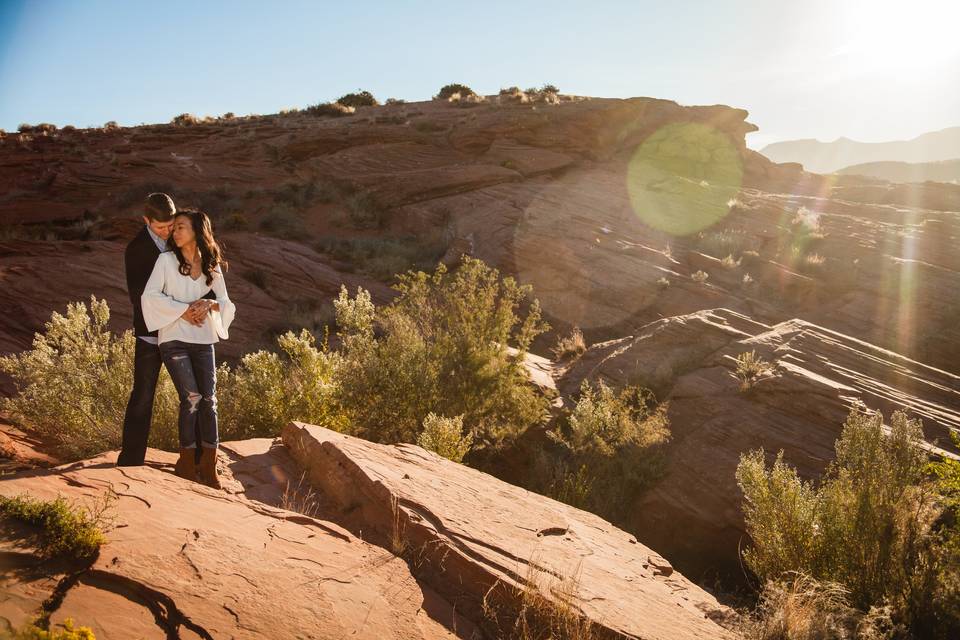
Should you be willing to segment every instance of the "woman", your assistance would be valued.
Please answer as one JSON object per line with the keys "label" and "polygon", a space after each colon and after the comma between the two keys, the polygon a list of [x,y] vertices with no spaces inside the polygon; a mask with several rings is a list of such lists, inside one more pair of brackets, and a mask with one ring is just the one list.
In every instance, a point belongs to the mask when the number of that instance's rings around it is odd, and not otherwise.
{"label": "woman", "polygon": [[[158,330],[158,344],[164,364],[170,374],[180,399],[178,428],[180,456],[175,468],[176,475],[192,480],[196,479],[195,455],[197,446],[202,447],[199,463],[200,479],[211,487],[220,488],[216,467],[217,449],[219,441],[215,395],[216,375],[214,343],[228,338],[228,329],[234,317],[235,306],[228,298],[223,275],[227,265],[213,236],[210,218],[203,212],[186,209],[177,212],[168,245],[171,250],[160,254],[141,297],[144,320],[149,331]],[[217,299],[203,298],[212,289]]]}

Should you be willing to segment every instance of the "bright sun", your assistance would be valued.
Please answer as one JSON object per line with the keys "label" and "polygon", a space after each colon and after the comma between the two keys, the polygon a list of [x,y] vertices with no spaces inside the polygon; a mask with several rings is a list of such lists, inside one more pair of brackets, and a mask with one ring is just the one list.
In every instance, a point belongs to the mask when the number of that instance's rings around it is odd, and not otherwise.
{"label": "bright sun", "polygon": [[960,23],[960,2],[953,0],[855,0],[839,4],[844,12],[843,18],[847,40],[842,53],[855,58],[865,66],[900,69],[917,68],[937,64],[960,54],[960,39],[957,34]]}

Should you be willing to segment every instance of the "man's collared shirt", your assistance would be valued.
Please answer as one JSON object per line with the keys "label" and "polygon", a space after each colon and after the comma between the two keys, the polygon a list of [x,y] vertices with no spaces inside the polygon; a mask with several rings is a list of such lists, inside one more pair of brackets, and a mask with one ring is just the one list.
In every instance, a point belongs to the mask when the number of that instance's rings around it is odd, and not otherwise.
{"label": "man's collared shirt", "polygon": [[[149,225],[146,225],[148,233],[161,253],[167,252],[167,242],[153,232]],[[138,336],[138,339],[142,340],[147,343],[155,345],[158,344],[158,339],[154,336]]]}

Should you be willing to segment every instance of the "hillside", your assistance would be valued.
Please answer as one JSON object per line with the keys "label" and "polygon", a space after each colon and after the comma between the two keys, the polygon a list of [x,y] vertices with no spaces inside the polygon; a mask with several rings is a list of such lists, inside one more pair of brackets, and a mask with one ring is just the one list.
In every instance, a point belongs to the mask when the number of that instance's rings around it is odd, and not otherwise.
{"label": "hillside", "polygon": [[761,153],[775,162],[796,162],[802,164],[806,170],[821,173],[832,173],[849,166],[884,161],[892,161],[912,163],[924,163],[951,160],[960,157],[960,127],[953,127],[934,132],[926,133],[909,140],[871,143],[861,142],[842,137],[832,142],[823,142],[811,139],[786,141],[769,144],[762,149]]}
{"label": "hillside", "polygon": [[836,173],[843,175],[855,175],[871,177],[898,183],[916,183],[929,181],[936,182],[955,183],[960,182],[960,159],[921,163],[893,162],[877,162],[854,165],[840,169]]}

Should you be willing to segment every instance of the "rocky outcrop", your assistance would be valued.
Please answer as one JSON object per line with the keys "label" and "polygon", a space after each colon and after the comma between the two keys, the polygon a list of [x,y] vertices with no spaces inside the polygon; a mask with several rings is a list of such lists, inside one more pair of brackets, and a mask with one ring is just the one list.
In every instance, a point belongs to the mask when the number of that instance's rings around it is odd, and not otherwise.
{"label": "rocky outcrop", "polygon": [[224,451],[239,471],[227,484],[233,495],[182,480],[170,472],[174,455],[150,451],[147,467],[115,468],[115,453],[74,464],[3,480],[0,491],[5,497],[25,493],[44,500],[64,496],[83,505],[112,490],[117,496],[112,512],[115,519],[97,559],[87,567],[64,566],[35,557],[28,540],[7,526],[0,542],[2,560],[0,618],[16,628],[45,605],[54,625],[69,616],[106,640],[142,637],[193,638],[432,638],[469,637],[473,627],[443,597],[418,583],[405,562],[379,547],[367,543],[332,522],[273,507],[244,494],[267,498],[283,489],[286,478],[296,483],[295,468],[286,454],[265,440],[241,445],[243,459],[234,451]]}
{"label": "rocky outcrop", "polygon": [[107,541],[92,564],[82,566],[45,560],[34,553],[28,530],[6,520],[0,542],[1,621],[16,628],[43,608],[55,625],[68,617],[93,629],[99,638],[163,637],[218,638],[376,638],[511,637],[512,613],[520,600],[549,602],[559,615],[585,616],[597,637],[705,639],[733,637],[714,621],[731,612],[673,568],[670,562],[625,532],[596,517],[513,486],[410,445],[383,446],[296,422],[285,429],[283,442],[264,439],[225,443],[220,450],[224,492],[185,481],[171,474],[174,455],[150,450],[146,467],[115,468],[115,453],[51,469],[22,473],[0,484],[0,496],[64,497],[86,506],[106,494],[113,495]]}
{"label": "rocky outcrop", "polygon": [[516,606],[516,590],[534,590],[560,607],[568,607],[592,620],[601,637],[654,638],[723,638],[729,635],[712,620],[730,615],[713,597],[675,571],[668,561],[632,536],[593,515],[505,483],[473,469],[450,461],[412,445],[379,445],[313,426],[294,422],[283,430],[283,442],[306,471],[309,482],[346,514],[352,529],[362,529],[366,535],[381,537],[412,558],[423,581],[458,604],[456,610],[480,616],[483,602],[509,610]]}
{"label": "rocky outcrop", "polygon": [[[583,379],[603,379],[612,385],[637,384],[652,387],[666,403],[673,437],[667,449],[667,474],[636,504],[625,507],[621,520],[646,543],[662,551],[686,573],[694,576],[717,570],[738,576],[737,549],[746,543],[741,508],[742,498],[734,477],[740,454],[762,447],[771,459],[782,449],[786,459],[806,479],[817,479],[834,456],[834,444],[850,409],[864,406],[883,411],[886,416],[901,408],[922,421],[924,433],[932,449],[944,456],[955,452],[948,434],[960,430],[960,377],[806,321],[793,320],[769,326],[727,309],[714,309],[653,322],[631,337],[593,345],[565,373],[558,386],[565,395],[575,391]],[[753,351],[772,365],[771,371],[744,390],[735,374],[738,354]]]}

